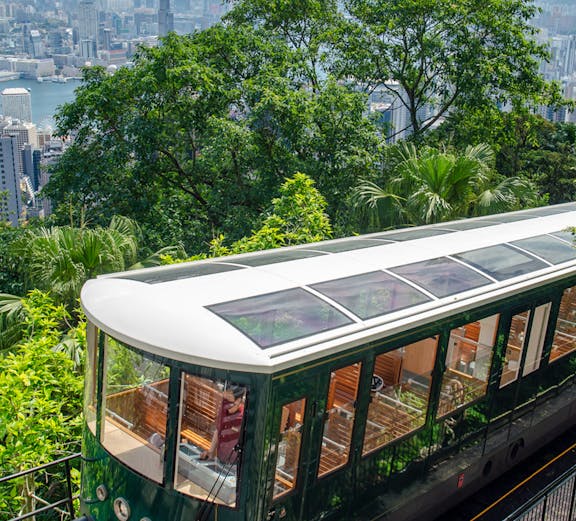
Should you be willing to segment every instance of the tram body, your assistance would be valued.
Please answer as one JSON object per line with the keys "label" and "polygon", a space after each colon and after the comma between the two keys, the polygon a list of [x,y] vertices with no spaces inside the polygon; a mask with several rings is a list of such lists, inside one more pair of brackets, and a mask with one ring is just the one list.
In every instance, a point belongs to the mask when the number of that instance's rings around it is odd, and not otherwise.
{"label": "tram body", "polygon": [[576,253],[568,227],[576,224],[576,204],[569,204],[217,259],[102,276],[85,284],[81,298],[88,320],[88,356],[86,380],[81,511],[93,520],[180,521],[200,520],[237,521],[348,519],[431,520],[512,466],[576,422]]}

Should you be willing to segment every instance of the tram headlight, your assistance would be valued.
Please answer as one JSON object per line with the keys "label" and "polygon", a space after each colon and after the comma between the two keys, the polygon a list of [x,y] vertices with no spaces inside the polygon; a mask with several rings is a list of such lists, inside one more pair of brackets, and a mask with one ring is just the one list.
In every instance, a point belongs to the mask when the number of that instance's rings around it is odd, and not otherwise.
{"label": "tram headlight", "polygon": [[113,506],[114,506],[114,512],[116,516],[119,521],[128,521],[131,512],[130,507],[126,499],[120,497],[115,499]]}

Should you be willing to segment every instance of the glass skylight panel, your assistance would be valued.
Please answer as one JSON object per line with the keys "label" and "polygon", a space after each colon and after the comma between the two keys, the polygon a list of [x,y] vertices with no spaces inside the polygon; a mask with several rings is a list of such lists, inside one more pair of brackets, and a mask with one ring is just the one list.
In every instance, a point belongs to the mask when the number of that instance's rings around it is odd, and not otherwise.
{"label": "glass skylight panel", "polygon": [[497,280],[501,281],[545,268],[549,265],[528,254],[519,251],[507,245],[503,244],[461,253],[453,256],[473,266]]}
{"label": "glass skylight panel", "polygon": [[321,244],[310,246],[307,247],[315,250],[332,253],[338,253],[379,246],[391,243],[393,241],[387,241],[367,239],[350,239],[333,243]]}
{"label": "glass skylight panel", "polygon": [[506,223],[515,222],[519,221],[532,219],[537,217],[536,215],[532,215],[525,213],[520,214],[512,213],[507,214],[499,214],[494,218],[501,223]]}
{"label": "glass skylight panel", "polygon": [[372,236],[372,238],[376,238],[397,241],[404,241],[430,237],[451,233],[451,230],[438,228],[425,228],[423,229],[409,229],[402,231],[381,234]]}
{"label": "glass skylight panel", "polygon": [[451,259],[445,257],[441,257],[393,268],[390,271],[411,281],[440,298],[459,293],[479,287],[490,284],[492,281],[473,270]]}
{"label": "glass skylight panel", "polygon": [[567,242],[574,245],[575,244],[576,236],[569,231],[564,230],[557,232],[551,233],[551,235]]}
{"label": "glass skylight panel", "polygon": [[367,319],[382,315],[420,304],[431,300],[429,297],[408,284],[382,271],[374,272],[315,284],[310,287],[337,302],[351,311],[362,319]]}
{"label": "glass skylight panel", "polygon": [[515,241],[511,243],[540,257],[553,264],[557,264],[571,260],[576,258],[576,248],[569,244],[563,241],[548,235],[542,235],[536,237]]}
{"label": "glass skylight panel", "polygon": [[483,220],[463,220],[458,222],[448,223],[443,224],[447,229],[459,231],[474,229],[496,225],[501,223],[495,221]]}
{"label": "glass skylight panel", "polygon": [[222,318],[238,329],[256,343],[260,348],[269,348],[287,342],[330,330],[353,323],[351,319],[318,297],[300,288],[286,290],[208,306],[208,309]]}
{"label": "glass skylight panel", "polygon": [[146,270],[145,272],[131,274],[130,271],[115,278],[128,279],[153,284],[203,276],[218,273],[222,273],[239,269],[244,269],[240,266],[236,266],[222,263],[214,263],[194,264],[185,263],[177,265],[172,265],[170,268]]}
{"label": "glass skylight panel", "polygon": [[269,253],[265,253],[258,255],[249,256],[239,259],[231,259],[230,262],[246,266],[255,267],[301,259],[323,255],[323,253],[317,251],[301,250],[287,250],[283,251],[273,251]]}
{"label": "glass skylight panel", "polygon": [[573,211],[576,209],[574,205],[564,206],[553,205],[551,206],[542,207],[529,210],[528,213],[533,215],[542,216],[553,215]]}

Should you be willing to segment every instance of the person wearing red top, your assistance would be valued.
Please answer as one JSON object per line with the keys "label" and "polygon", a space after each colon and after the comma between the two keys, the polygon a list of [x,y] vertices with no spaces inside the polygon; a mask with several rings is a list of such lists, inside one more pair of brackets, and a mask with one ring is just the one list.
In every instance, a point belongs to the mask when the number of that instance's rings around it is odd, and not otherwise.
{"label": "person wearing red top", "polygon": [[216,429],[213,436],[211,446],[209,450],[202,453],[200,459],[204,460],[216,457],[223,463],[232,463],[236,462],[238,456],[235,448],[239,442],[244,412],[244,389],[239,387],[234,387],[224,392],[222,402],[216,420]]}

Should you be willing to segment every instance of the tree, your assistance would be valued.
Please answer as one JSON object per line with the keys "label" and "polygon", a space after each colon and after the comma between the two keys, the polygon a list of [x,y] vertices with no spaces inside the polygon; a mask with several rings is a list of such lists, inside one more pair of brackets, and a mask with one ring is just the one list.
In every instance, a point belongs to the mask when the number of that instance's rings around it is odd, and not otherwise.
{"label": "tree", "polygon": [[[0,474],[5,475],[21,471],[78,451],[80,444],[82,379],[74,369],[72,361],[63,353],[53,349],[61,340],[69,317],[64,307],[55,305],[48,295],[34,290],[22,302],[25,334],[23,340],[2,358],[2,368],[0,372]],[[37,484],[33,474],[19,482],[19,488],[13,492],[3,487],[0,493],[0,512],[11,518],[34,510]],[[74,331],[79,341],[84,342],[83,325]]]}
{"label": "tree", "polygon": [[[546,47],[537,43],[534,38],[537,30],[529,24],[537,10],[529,0],[473,0],[456,2],[449,0],[346,0],[345,5],[349,15],[348,22],[336,34],[335,44],[340,53],[339,74],[346,77],[352,76],[369,91],[379,88],[391,94],[409,113],[408,129],[417,137],[454,109],[467,111],[480,107],[484,109],[503,103],[512,103],[515,107],[530,104],[552,105],[561,101],[559,85],[545,83],[538,70],[539,62],[547,57]],[[397,128],[396,133],[407,129]]]}
{"label": "tree", "polygon": [[[327,204],[324,198],[314,186],[314,181],[302,173],[297,173],[291,179],[286,179],[280,190],[281,196],[272,200],[272,209],[270,213],[263,221],[260,227],[251,234],[235,242],[230,246],[225,246],[225,235],[220,235],[211,242],[210,257],[217,257],[320,241],[332,238],[332,227],[329,219],[325,212]],[[189,257],[188,261],[197,260],[206,258],[207,254],[200,254]],[[163,258],[166,264],[180,262],[167,255]]]}
{"label": "tree", "polygon": [[462,154],[428,147],[418,150],[414,144],[405,143],[393,149],[392,174],[384,188],[368,180],[357,187],[356,198],[358,206],[367,206],[372,212],[372,224],[378,227],[385,225],[410,224],[414,225],[434,223],[460,218],[495,213],[517,208],[524,204],[536,205],[538,199],[535,188],[527,181],[519,178],[497,176],[494,170],[494,153],[487,145],[468,146]]}
{"label": "tree", "polygon": [[[71,313],[75,310],[82,286],[87,280],[100,274],[126,270],[137,261],[139,238],[139,230],[134,222],[124,217],[114,216],[108,228],[98,227],[93,228],[83,227],[77,228],[69,226],[27,230],[21,238],[13,244],[13,255],[19,258],[27,275],[29,286],[50,292],[57,302],[65,305]],[[134,267],[157,264],[159,258],[158,254]],[[179,248],[166,248],[165,253],[178,254]]]}
{"label": "tree", "polygon": [[299,171],[308,171],[327,198],[330,212],[345,221],[342,204],[361,173],[372,167],[377,147],[376,127],[365,117],[365,96],[329,77],[316,80],[312,89],[304,62],[289,44],[267,28],[238,24],[222,24],[189,36],[170,35],[159,48],[139,50],[134,67],[109,76],[103,69],[89,70],[74,102],[66,105],[58,117],[59,133],[76,135],[74,142],[54,168],[46,193],[55,203],[59,222],[65,221],[71,204],[75,215],[85,210],[90,221],[105,225],[107,215],[122,213],[141,222],[145,236],[173,242],[180,240],[191,250],[221,233],[235,239],[246,235],[279,189],[284,179]]}

